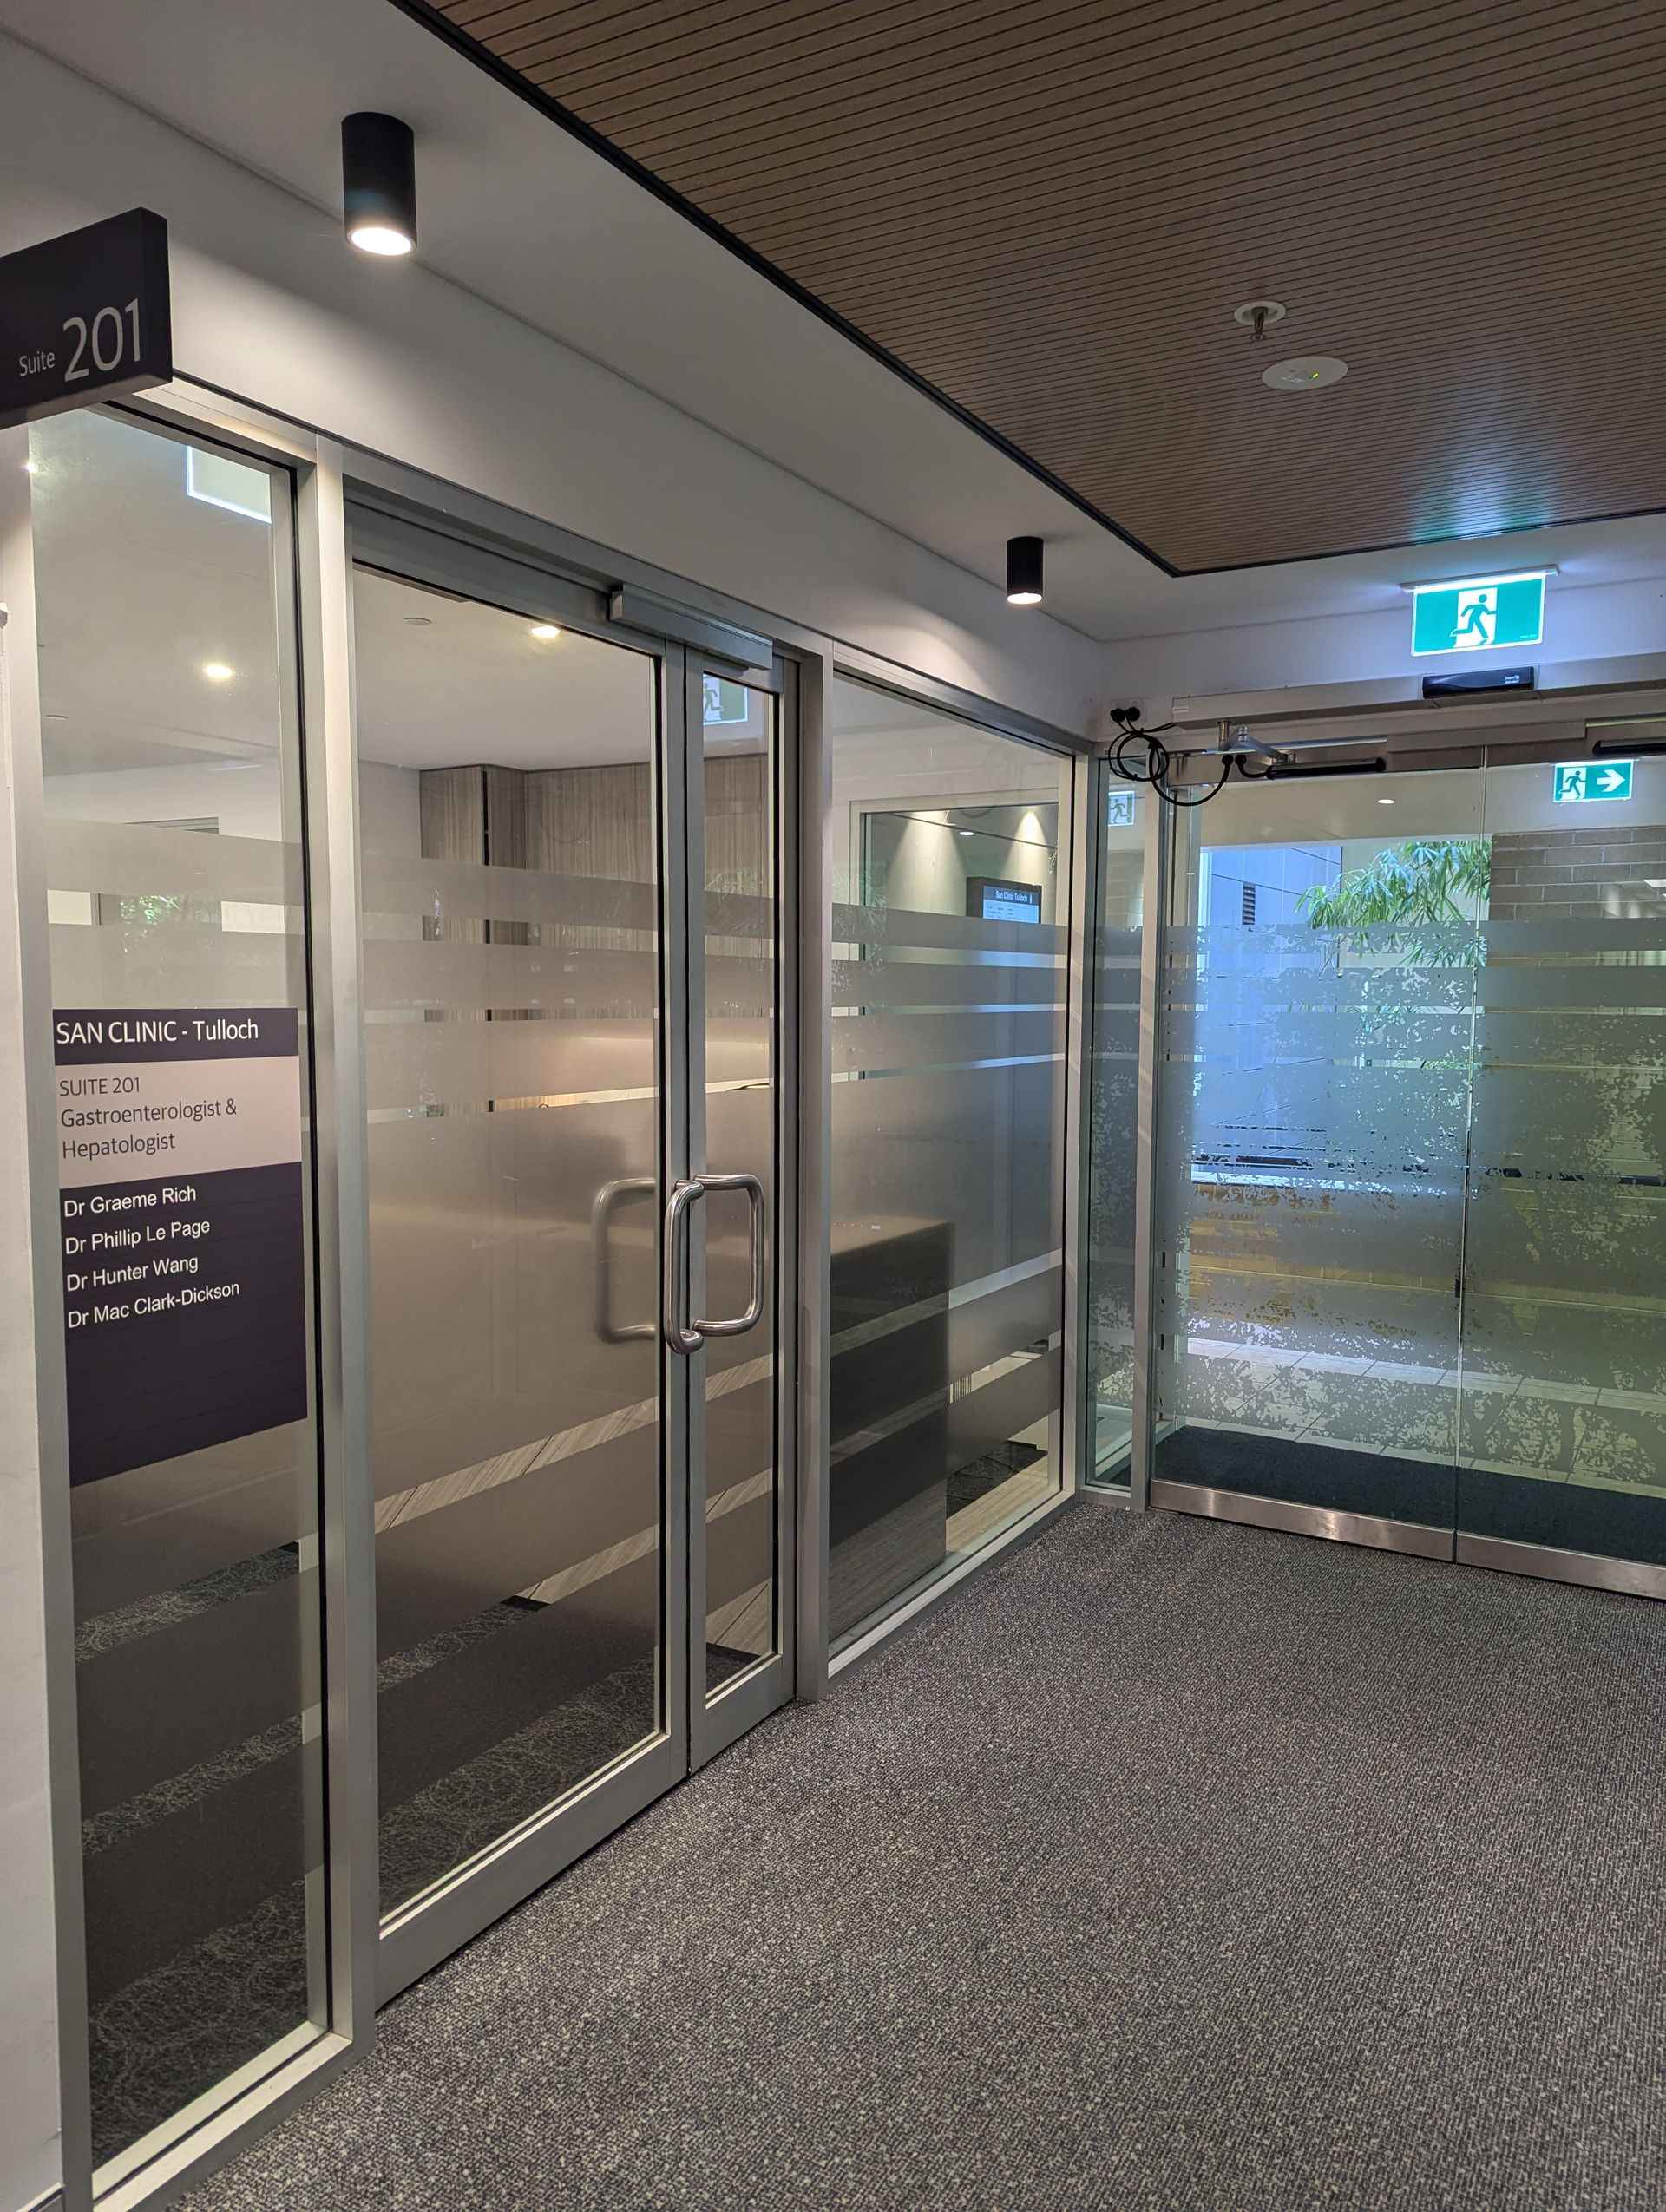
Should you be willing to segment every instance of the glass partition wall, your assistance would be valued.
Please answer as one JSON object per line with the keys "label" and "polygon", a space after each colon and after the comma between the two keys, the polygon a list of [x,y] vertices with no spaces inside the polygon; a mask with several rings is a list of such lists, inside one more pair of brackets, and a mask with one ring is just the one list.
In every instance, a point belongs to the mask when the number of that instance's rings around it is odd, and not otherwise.
{"label": "glass partition wall", "polygon": [[93,2157],[114,2182],[167,2129],[321,2035],[329,2024],[325,1910],[318,1391],[313,1355],[312,1055],[290,475],[110,416],[72,412],[35,427],[30,458],[64,1289]]}
{"label": "glass partition wall", "polygon": [[1088,1024],[1090,1079],[1086,1159],[1085,1341],[1083,1371],[1086,1402],[1084,1481],[1118,1487],[1129,1482],[1136,1420],[1135,1334],[1140,1311],[1135,1286],[1143,1249],[1139,1227],[1138,1129],[1142,1050],[1141,1011],[1146,827],[1152,796],[1110,777],[1099,805],[1097,910],[1088,970],[1092,998]]}
{"label": "glass partition wall", "polygon": [[1060,1459],[1065,1041],[1070,904],[1071,765],[1061,757],[876,688],[836,678],[828,704],[833,811],[830,1631],[836,1645],[943,1575],[1059,1492],[1066,1476]]}
{"label": "glass partition wall", "polygon": [[1665,1167],[1666,763],[1640,757],[1624,798],[1577,800],[1544,746],[1496,744],[1462,764],[1240,784],[1178,823],[1163,989],[1154,1267],[1152,1501],[1430,1553],[1666,1591],[1666,1269],[1660,1212]]}
{"label": "glass partition wall", "polygon": [[[371,2045],[375,2008],[823,1672],[825,1658],[1045,1510],[1074,1484],[1064,1398],[1074,757],[879,688],[838,678],[804,642],[831,765],[833,975],[800,1006],[798,664],[760,635],[535,554],[505,516],[422,520],[425,484],[346,484],[325,445],[173,392],[149,408],[75,412],[35,428],[1,550],[21,545],[7,685],[29,728],[39,671],[42,789],[18,782],[42,854],[24,979],[43,1102],[28,1143],[37,1235],[63,1283],[65,1395],[43,1400],[43,1454],[69,1500],[48,1534],[52,1601],[75,1612],[51,1658],[52,1728],[80,1757],[80,1807],[56,1836],[62,1908],[86,1947],[85,1987],[63,1990],[67,2155],[83,2183],[79,2079],[89,2081],[97,2192],[131,2206],[177,2191]],[[800,1560],[799,1438],[819,1393],[798,1330],[830,1305],[830,1638],[819,1607],[820,1557]],[[798,1070],[830,1046],[832,1151],[800,1185]],[[798,1249],[830,1182],[832,1240]]]}

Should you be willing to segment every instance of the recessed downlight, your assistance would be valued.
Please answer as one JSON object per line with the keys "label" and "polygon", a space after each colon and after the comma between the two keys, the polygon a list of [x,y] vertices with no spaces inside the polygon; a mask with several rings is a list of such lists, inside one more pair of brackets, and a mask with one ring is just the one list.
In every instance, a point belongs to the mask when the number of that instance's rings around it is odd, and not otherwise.
{"label": "recessed downlight", "polygon": [[541,642],[548,642],[559,638],[561,634],[560,626],[545,621],[530,625],[529,634],[532,638]]}
{"label": "recessed downlight", "polygon": [[206,680],[217,684],[226,683],[233,679],[236,671],[230,665],[220,661],[209,661],[201,664],[200,672]]}
{"label": "recessed downlight", "polygon": [[1295,391],[1319,389],[1339,383],[1348,373],[1348,363],[1338,357],[1319,355],[1290,357],[1269,365],[1263,373],[1261,380],[1266,387],[1276,390]]}
{"label": "recessed downlight", "polygon": [[1377,803],[1381,806],[1394,806],[1397,802],[1392,797],[1384,796],[1378,799]]}

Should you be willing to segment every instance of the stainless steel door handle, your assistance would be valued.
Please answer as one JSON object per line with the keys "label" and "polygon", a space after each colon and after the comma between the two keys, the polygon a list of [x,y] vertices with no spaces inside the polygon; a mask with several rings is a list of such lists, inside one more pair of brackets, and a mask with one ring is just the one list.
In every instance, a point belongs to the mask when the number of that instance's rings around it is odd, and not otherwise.
{"label": "stainless steel door handle", "polygon": [[698,1180],[677,1183],[667,1202],[664,1221],[661,1328],[665,1341],[672,1351],[687,1358],[700,1350],[703,1335],[685,1324],[681,1319],[682,1293],[685,1279],[684,1226],[692,1205],[706,1194],[704,1181]]}
{"label": "stainless steel door handle", "polygon": [[764,1300],[765,1196],[759,1177],[744,1171],[724,1175],[705,1175],[698,1179],[699,1186],[707,1193],[744,1190],[749,1201],[751,1294],[748,1308],[738,1318],[713,1320],[693,1319],[690,1325],[699,1338],[738,1336],[752,1329],[762,1317]]}
{"label": "stainless steel door handle", "polygon": [[653,1338],[657,1332],[653,1320],[616,1324],[613,1318],[610,1235],[612,1215],[618,1206],[630,1198],[653,1194],[658,1186],[654,1176],[633,1176],[611,1181],[598,1191],[593,1205],[592,1223],[595,1332],[603,1341],[613,1344]]}

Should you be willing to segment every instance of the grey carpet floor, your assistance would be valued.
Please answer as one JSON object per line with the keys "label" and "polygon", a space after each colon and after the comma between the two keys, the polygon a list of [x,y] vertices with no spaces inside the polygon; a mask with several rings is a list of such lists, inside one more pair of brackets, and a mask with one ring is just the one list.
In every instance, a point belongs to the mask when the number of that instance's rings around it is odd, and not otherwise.
{"label": "grey carpet floor", "polygon": [[197,2212],[686,2208],[688,2212],[920,2212],[920,2208],[1158,2208],[1657,2212],[1666,2196],[1666,1607],[1279,1535],[1083,1503],[811,1707],[775,1718],[389,2009],[375,2055],[188,2200]]}

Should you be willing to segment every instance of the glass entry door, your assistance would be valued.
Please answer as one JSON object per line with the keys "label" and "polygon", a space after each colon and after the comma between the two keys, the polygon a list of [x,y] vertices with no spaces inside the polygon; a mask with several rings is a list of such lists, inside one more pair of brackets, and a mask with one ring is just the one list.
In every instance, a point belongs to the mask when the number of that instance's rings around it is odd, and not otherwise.
{"label": "glass entry door", "polygon": [[1458,1556],[1475,1562],[1666,1596],[1666,761],[1658,755],[1666,723],[1591,724],[1584,744],[1491,751],[1486,773],[1485,824],[1490,873],[1485,959],[1477,965],[1459,1404]]}
{"label": "glass entry door", "polygon": [[577,588],[515,563],[368,517],[356,531],[355,638],[365,1023],[384,1991],[404,1986],[789,1695],[779,1352],[780,896],[778,697],[673,642],[612,625]]}
{"label": "glass entry door", "polygon": [[1177,878],[1165,982],[1164,1153],[1158,1227],[1153,1502],[1666,1597],[1666,762],[1650,751],[1666,727],[1591,724],[1582,738],[1492,744],[1462,765],[1231,785],[1205,807]]}
{"label": "glass entry door", "polygon": [[1476,962],[1484,951],[1484,779],[1474,768],[1233,783],[1193,816],[1197,834],[1177,877],[1165,978],[1167,1037],[1160,1116],[1171,1133],[1164,1157],[1156,1288],[1158,1331],[1153,1502],[1449,1557],[1455,1508],[1466,1167]]}

